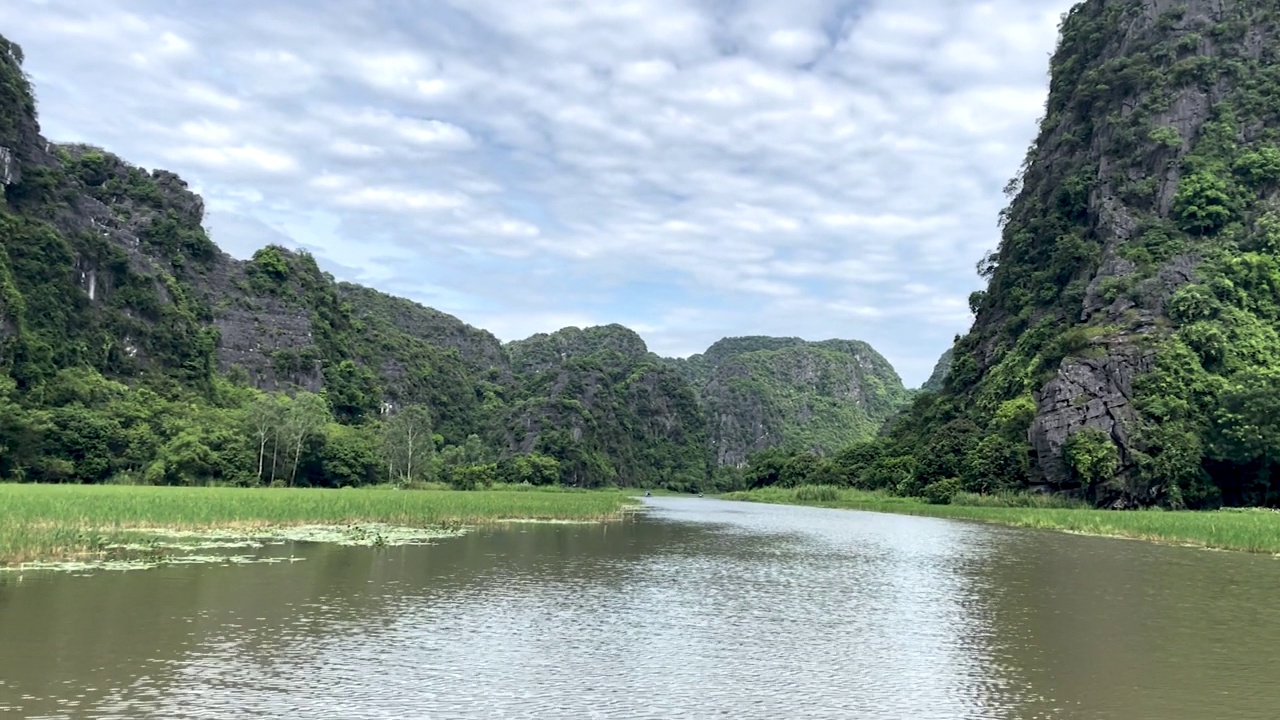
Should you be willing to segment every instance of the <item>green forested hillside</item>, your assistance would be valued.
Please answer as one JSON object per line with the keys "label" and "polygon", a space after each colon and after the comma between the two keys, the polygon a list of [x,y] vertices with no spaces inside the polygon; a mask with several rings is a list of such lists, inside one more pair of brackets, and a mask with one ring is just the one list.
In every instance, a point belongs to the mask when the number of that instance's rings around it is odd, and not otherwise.
{"label": "green forested hillside", "polygon": [[739,467],[755,452],[776,447],[821,454],[837,450],[852,441],[873,437],[886,419],[906,403],[908,394],[893,367],[865,342],[836,340],[809,342],[797,338],[743,337],[720,340],[704,353],[673,362],[681,374],[697,387],[709,425],[709,438],[717,464]]}
{"label": "green forested hillside", "polygon": [[657,482],[673,488],[694,488],[706,483],[709,476],[705,421],[691,386],[653,354],[635,332],[617,325],[584,329],[570,328],[548,335],[544,334],[507,345],[512,365],[520,380],[518,394],[507,417],[508,447],[519,452],[536,452],[556,457],[582,482],[595,485],[610,482],[627,485]]}
{"label": "green forested hillside", "polygon": [[1280,214],[1280,3],[1273,0],[1163,2],[1155,0],[1085,0],[1064,16],[1059,45],[1051,60],[1051,87],[1044,118],[1022,170],[1009,187],[1011,202],[1001,216],[1002,242],[980,265],[989,286],[970,298],[977,322],[954,346],[952,365],[939,392],[921,395],[883,438],[847,449],[838,462],[838,477],[853,484],[916,494],[931,486],[976,490],[1041,489],[1078,495],[1105,506],[1214,507],[1220,505],[1280,504],[1280,423]]}
{"label": "green forested hillside", "polygon": [[[802,447],[830,446],[835,434],[867,434],[901,397],[901,384],[883,359],[861,343],[808,345],[793,339],[750,339],[781,349],[776,357],[727,352],[737,341],[719,343],[693,364],[657,358],[634,332],[620,326],[562,330],[503,345],[492,335],[435,310],[332,278],[308,254],[270,245],[243,262],[222,253],[202,229],[204,203],[173,173],[140,169],[97,147],[49,144],[39,133],[31,89],[21,70],[21,49],[0,39],[0,326],[0,479],[95,483],[352,485],[444,481],[464,488],[496,480],[588,486],[612,484],[702,488],[712,481],[721,436],[709,433],[708,402],[721,426],[765,421]],[[742,403],[697,391],[718,383]],[[730,366],[740,368],[760,392],[737,381]],[[685,369],[698,366],[696,385]]]}
{"label": "green forested hillside", "polygon": [[945,378],[950,371],[953,358],[953,350],[949,348],[943,354],[937,362],[930,376],[921,387],[922,390],[937,392],[943,390]]}

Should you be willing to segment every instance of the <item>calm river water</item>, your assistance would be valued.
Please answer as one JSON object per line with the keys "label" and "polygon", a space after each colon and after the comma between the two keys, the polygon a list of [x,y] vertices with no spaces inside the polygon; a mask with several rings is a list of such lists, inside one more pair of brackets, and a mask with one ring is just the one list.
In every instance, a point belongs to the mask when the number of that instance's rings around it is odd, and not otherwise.
{"label": "calm river water", "polygon": [[382,549],[305,545],[272,549],[306,559],[283,565],[173,566],[145,571],[0,578],[0,718],[662,718],[1141,719],[1280,718],[1280,560],[902,516],[658,497],[642,517],[605,526],[532,525],[482,530],[432,546]]}

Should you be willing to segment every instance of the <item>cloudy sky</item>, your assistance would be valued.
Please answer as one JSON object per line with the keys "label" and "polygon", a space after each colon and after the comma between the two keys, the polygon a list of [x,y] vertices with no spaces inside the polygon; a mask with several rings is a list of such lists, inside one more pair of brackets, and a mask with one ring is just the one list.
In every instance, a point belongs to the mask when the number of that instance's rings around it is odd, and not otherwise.
{"label": "cloudy sky", "polygon": [[763,334],[868,340],[891,360],[909,385],[919,385],[955,334],[968,328],[967,294],[980,286],[974,263],[996,244],[1003,185],[1018,168],[1042,110],[1057,22],[1068,0],[96,0],[3,0],[0,32],[24,46],[47,137],[102,145],[138,165],[176,170],[207,200],[209,232],[219,245],[240,258],[271,242],[310,250],[332,274],[437,307],[509,340],[570,325],[628,324],[664,355],[688,355],[727,335]]}

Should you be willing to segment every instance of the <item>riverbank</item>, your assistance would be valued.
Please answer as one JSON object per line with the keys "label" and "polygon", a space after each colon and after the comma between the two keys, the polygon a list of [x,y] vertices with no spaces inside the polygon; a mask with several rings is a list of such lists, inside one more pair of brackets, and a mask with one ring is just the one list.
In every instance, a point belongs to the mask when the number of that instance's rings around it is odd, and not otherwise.
{"label": "riverbank", "polygon": [[331,490],[313,489],[217,488],[0,484],[0,566],[42,561],[98,558],[127,551],[176,533],[219,533],[224,537],[238,532],[246,537],[303,526],[313,529],[373,525],[389,533],[406,529],[426,531],[456,531],[460,526],[521,520],[597,522],[620,518],[636,501],[621,491],[577,492],[505,489],[475,491],[368,489]]}
{"label": "riverbank", "polygon": [[[1082,507],[1000,507],[965,503],[963,495],[958,504],[934,505],[919,499],[840,488],[768,488],[724,495],[722,499],[781,504],[791,504],[981,521],[1023,528],[1043,529],[1090,535],[1133,539],[1180,545],[1257,553],[1280,553],[1280,512],[1263,509],[1222,510],[1213,512],[1127,511],[1098,510]],[[1050,504],[1054,501],[1027,498],[1025,502]],[[993,502],[975,496],[970,502]]]}

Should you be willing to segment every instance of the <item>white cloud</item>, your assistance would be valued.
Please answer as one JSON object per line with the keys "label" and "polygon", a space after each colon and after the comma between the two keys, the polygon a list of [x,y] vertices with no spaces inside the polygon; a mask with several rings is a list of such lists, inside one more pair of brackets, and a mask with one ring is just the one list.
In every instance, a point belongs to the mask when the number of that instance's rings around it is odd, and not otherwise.
{"label": "white cloud", "polygon": [[440,120],[400,116],[384,110],[364,109],[353,113],[350,108],[334,107],[330,111],[338,122],[343,122],[367,132],[383,133],[416,146],[455,150],[469,148],[472,144],[472,138],[466,130],[455,125]]}
{"label": "white cloud", "polygon": [[169,149],[165,155],[177,162],[187,162],[197,166],[236,170],[258,170],[270,173],[290,172],[298,168],[297,161],[289,155],[279,151],[250,145],[214,147],[182,146]]}
{"label": "white cloud", "polygon": [[205,144],[225,144],[233,142],[235,135],[231,128],[225,125],[202,119],[184,122],[177,129],[188,139],[194,142]]}
{"label": "white cloud", "polygon": [[827,42],[825,35],[809,29],[780,29],[772,32],[768,35],[766,43],[771,50],[779,56],[795,63],[806,62],[814,58],[818,50],[826,46]]}
{"label": "white cloud", "polygon": [[637,85],[652,85],[665,81],[677,73],[677,68],[669,61],[658,59],[642,60],[624,63],[619,68],[616,74],[618,80],[625,83]]}
{"label": "white cloud", "polygon": [[197,82],[185,86],[182,91],[187,98],[198,105],[232,111],[239,110],[242,106],[241,100],[229,94],[209,85]]}
{"label": "white cloud", "polygon": [[434,211],[459,208],[466,204],[467,198],[461,194],[390,187],[361,187],[336,194],[335,201],[339,205],[364,210],[377,210],[391,212]]}
{"label": "white cloud", "polygon": [[377,146],[344,139],[336,139],[328,148],[332,153],[341,157],[356,159],[373,159],[385,155],[385,150]]}
{"label": "white cloud", "polygon": [[47,135],[101,144],[140,164],[173,168],[208,194],[214,238],[237,254],[287,236],[313,250],[337,275],[414,296],[510,339],[571,324],[624,321],[642,328],[655,351],[688,355],[724,335],[763,334],[863,338],[879,348],[916,384],[968,321],[967,294],[980,285],[973,264],[995,242],[1003,182],[1016,172],[1043,106],[1047,65],[1059,17],[1072,0],[743,0],[731,4],[684,0],[546,0],[517,6],[503,0],[459,0],[359,14],[339,0],[285,0],[266,10],[245,0],[178,6],[159,0],[15,0],[0,5],[0,25],[25,48]]}
{"label": "white cloud", "polygon": [[194,49],[190,42],[176,34],[170,31],[163,31],[160,37],[158,45],[155,49],[156,53],[162,56],[169,57],[179,57],[188,55],[192,53]]}

